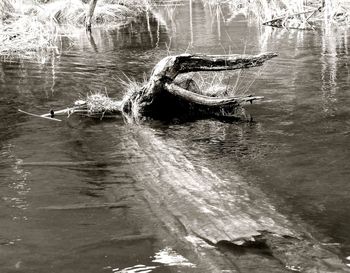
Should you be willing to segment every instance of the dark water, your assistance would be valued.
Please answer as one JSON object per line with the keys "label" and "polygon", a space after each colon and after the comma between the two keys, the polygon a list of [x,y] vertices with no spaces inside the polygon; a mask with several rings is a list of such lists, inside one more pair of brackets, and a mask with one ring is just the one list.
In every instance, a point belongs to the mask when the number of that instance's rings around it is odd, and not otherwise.
{"label": "dark water", "polygon": [[[0,62],[0,190],[1,194],[0,227],[0,272],[7,272],[240,272],[282,272],[281,265],[259,254],[236,255],[233,263],[229,263],[222,254],[200,238],[212,241],[241,236],[252,236],[259,228],[285,234],[309,233],[321,244],[335,245],[342,260],[350,255],[350,167],[350,147],[349,36],[344,28],[312,32],[262,28],[239,17],[228,21],[229,13],[195,3],[190,10],[187,5],[162,8],[153,16],[143,18],[117,30],[95,29],[90,40],[84,33],[71,44],[64,40],[61,54],[43,64],[33,61]],[[60,109],[91,92],[106,90],[111,97],[122,98],[124,91],[119,79],[132,78],[141,80],[163,56],[184,52],[216,53],[257,53],[263,51],[276,51],[280,54],[261,69],[242,73],[238,86],[248,93],[266,96],[262,103],[246,106],[247,111],[254,117],[255,122],[224,123],[214,120],[203,120],[179,124],[168,124],[152,121],[141,124],[125,124],[122,118],[110,122],[73,117],[61,123],[33,118],[17,112],[18,108],[37,113],[47,112],[51,108]],[[226,79],[237,75],[228,73]],[[160,261],[159,255],[168,259]]]}

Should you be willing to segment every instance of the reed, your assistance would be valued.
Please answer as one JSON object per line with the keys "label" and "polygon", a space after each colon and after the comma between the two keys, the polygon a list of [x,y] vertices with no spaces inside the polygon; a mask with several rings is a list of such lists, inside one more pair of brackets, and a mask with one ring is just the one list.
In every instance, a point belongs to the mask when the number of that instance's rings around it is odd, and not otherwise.
{"label": "reed", "polygon": [[0,55],[5,56],[11,56],[15,55],[17,56],[26,57],[41,54],[48,51],[57,49],[58,29],[56,22],[50,18],[43,18],[34,13],[35,8],[28,10],[26,6],[20,6],[19,0],[15,2],[10,3],[11,7],[6,10],[2,10],[2,19],[0,22]]}
{"label": "reed", "polygon": [[[147,0],[138,1],[134,0],[98,0],[93,17],[93,23],[100,25],[111,24],[122,20],[129,17],[135,17],[143,11],[149,9],[151,3]],[[44,5],[42,11],[50,17],[55,19],[58,23],[79,26],[83,26],[85,22],[86,11],[88,10],[88,5],[80,0],[60,0],[48,3]]]}
{"label": "reed", "polygon": [[349,23],[350,12],[350,8],[345,0],[265,0],[258,0],[254,1],[248,0],[221,0],[215,0],[218,2],[229,5],[233,18],[239,15],[242,15],[249,19],[257,20],[261,23],[271,22],[273,21],[278,22],[277,26],[303,29],[312,27],[307,24],[313,21],[321,21],[326,24],[333,23]]}
{"label": "reed", "polygon": [[[61,0],[51,1],[47,3],[35,2],[32,0],[27,0],[25,3],[21,0],[0,0],[0,55],[9,57],[14,56],[25,57],[38,55],[53,50],[57,52],[58,48],[57,45],[61,36],[70,36],[72,31],[79,29],[83,29],[88,8],[88,4],[78,0]],[[102,27],[117,27],[120,22],[131,17],[135,17],[142,12],[150,8],[150,0],[98,0],[96,8],[92,20],[93,24]]]}

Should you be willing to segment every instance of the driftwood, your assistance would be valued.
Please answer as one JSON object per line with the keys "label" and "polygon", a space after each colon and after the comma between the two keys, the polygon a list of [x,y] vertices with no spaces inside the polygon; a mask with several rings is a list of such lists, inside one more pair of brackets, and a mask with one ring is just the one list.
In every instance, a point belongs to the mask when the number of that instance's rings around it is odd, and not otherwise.
{"label": "driftwood", "polygon": [[131,113],[136,106],[138,113],[142,116],[147,116],[159,119],[186,116],[220,116],[232,113],[242,102],[250,102],[263,98],[258,96],[236,97],[227,97],[223,98],[206,96],[198,93],[197,88],[185,89],[183,83],[176,83],[176,77],[180,74],[191,72],[206,71],[217,71],[232,70],[248,68],[262,65],[266,61],[276,56],[276,53],[265,53],[257,55],[199,55],[183,54],[175,56],[170,56],[163,59],[156,65],[148,82],[140,91],[132,94],[123,104],[122,111],[126,113]]}
{"label": "driftwood", "polygon": [[248,95],[244,97],[214,97],[201,94],[198,86],[195,81],[191,79],[187,79],[183,81],[179,81],[175,78],[180,74],[191,72],[208,71],[220,71],[242,69],[259,66],[268,60],[276,56],[276,53],[263,53],[256,55],[240,55],[236,54],[228,55],[199,55],[183,54],[175,56],[169,56],[162,59],[155,67],[147,84],[130,94],[120,101],[113,100],[102,94],[92,94],[85,100],[79,100],[75,102],[74,106],[61,110],[55,111],[51,110],[50,113],[39,115],[30,113],[20,110],[19,111],[32,116],[59,121],[55,117],[59,115],[69,115],[76,113],[90,117],[100,118],[109,117],[115,117],[119,114],[134,118],[147,117],[158,119],[167,119],[178,118],[182,119],[202,117],[234,117],[237,110],[242,103],[251,103],[256,100],[260,100],[264,97]]}

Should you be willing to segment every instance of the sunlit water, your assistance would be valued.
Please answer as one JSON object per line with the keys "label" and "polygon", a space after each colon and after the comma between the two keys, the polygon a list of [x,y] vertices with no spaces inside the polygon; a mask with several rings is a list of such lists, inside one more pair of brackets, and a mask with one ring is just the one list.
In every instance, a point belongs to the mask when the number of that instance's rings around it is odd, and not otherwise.
{"label": "sunlit water", "polygon": [[[281,272],[280,266],[267,257],[257,258],[258,254],[238,255],[231,264],[203,238],[211,242],[253,235],[262,228],[281,234],[311,233],[320,243],[335,245],[340,251],[338,256],[344,260],[350,253],[350,190],[349,145],[350,131],[349,54],[348,50],[349,36],[345,30],[304,31],[258,28],[241,17],[226,21],[231,16],[224,10],[210,9],[197,2],[191,7],[180,5],[157,9],[155,14],[118,30],[94,30],[90,39],[83,33],[72,42],[64,41],[60,55],[41,64],[35,61],[0,62],[0,178],[1,205],[0,216],[0,272],[211,272],[239,272]],[[125,76],[141,80],[162,57],[186,51],[217,54],[230,53],[255,53],[263,51],[277,51],[279,56],[254,73],[243,72],[237,86],[246,93],[266,96],[263,102],[245,107],[255,122],[224,123],[216,120],[202,120],[179,124],[150,121],[139,125],[125,124],[122,118],[111,121],[89,120],[74,116],[61,123],[33,118],[17,112],[18,108],[37,113],[63,108],[90,92],[106,90],[111,97],[122,98],[124,91],[120,82]]]}

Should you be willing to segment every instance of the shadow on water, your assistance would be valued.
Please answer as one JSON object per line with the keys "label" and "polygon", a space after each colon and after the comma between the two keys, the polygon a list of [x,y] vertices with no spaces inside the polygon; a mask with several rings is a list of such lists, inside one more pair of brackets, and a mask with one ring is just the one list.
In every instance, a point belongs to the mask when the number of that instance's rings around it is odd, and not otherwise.
{"label": "shadow on water", "polygon": [[[45,64],[26,62],[0,63],[1,116],[0,184],[1,196],[0,250],[3,255],[0,268],[8,272],[124,272],[200,272],[281,272],[293,270],[308,272],[347,272],[337,255],[339,248],[343,251],[339,257],[347,256],[350,243],[348,232],[347,190],[349,153],[344,148],[348,142],[349,95],[344,91],[349,81],[347,59],[348,35],[344,32],[306,32],[248,28],[245,20],[224,20],[225,11],[218,17],[218,9],[206,7],[196,1],[190,9],[187,4],[161,8],[154,17],[148,15],[116,30],[94,29],[90,37],[83,35],[72,46],[68,41],[62,54]],[[225,123],[214,120],[200,120],[176,124],[166,124],[153,121],[142,125],[126,125],[121,119],[111,122],[71,118],[60,124],[25,117],[16,113],[18,107],[39,113],[68,104],[89,92],[106,88],[111,97],[121,98],[124,94],[117,77],[127,76],[141,79],[144,72],[149,73],[157,61],[171,52],[187,51],[205,53],[279,51],[280,56],[272,61],[250,86],[254,93],[267,97],[265,103],[249,106],[248,110],[258,121],[254,123]],[[251,74],[245,73],[240,80],[249,80]]]}

